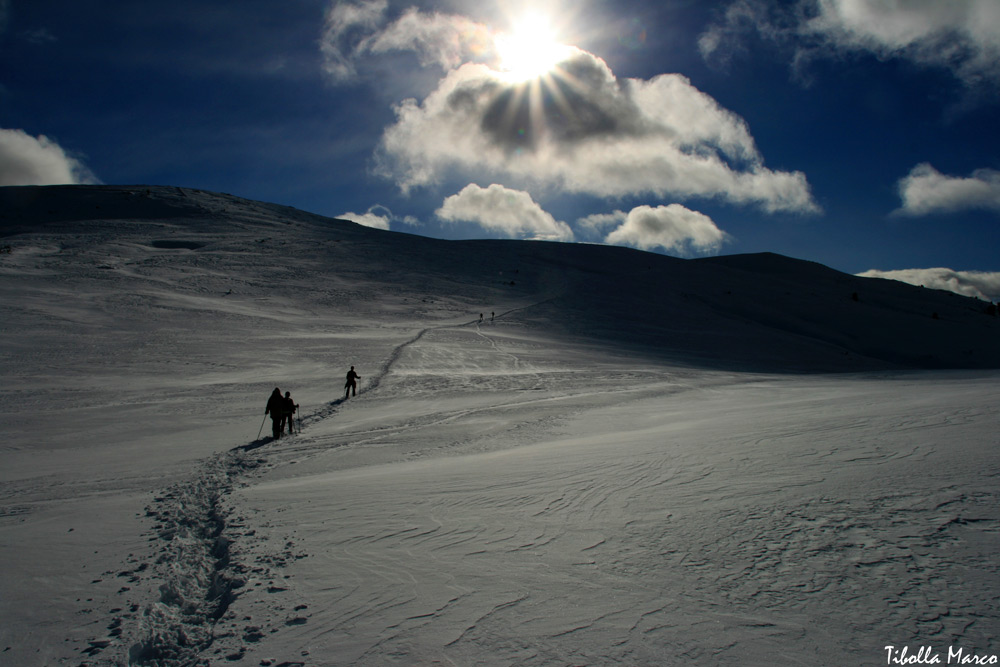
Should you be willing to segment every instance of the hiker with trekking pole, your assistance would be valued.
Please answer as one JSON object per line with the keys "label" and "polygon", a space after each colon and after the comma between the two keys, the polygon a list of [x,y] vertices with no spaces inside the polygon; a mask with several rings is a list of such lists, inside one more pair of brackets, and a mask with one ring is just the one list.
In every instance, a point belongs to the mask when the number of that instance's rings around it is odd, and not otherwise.
{"label": "hiker with trekking pole", "polygon": [[283,400],[283,409],[282,432],[284,428],[285,423],[287,423],[289,435],[294,434],[294,414],[299,407],[290,396],[290,392],[286,391]]}
{"label": "hiker with trekking pole", "polygon": [[352,365],[346,377],[345,390],[345,400],[352,394],[356,397],[357,385],[357,380],[362,379],[355,371],[354,365],[353,367]]}
{"label": "hiker with trekking pole", "polygon": [[281,435],[285,406],[284,400],[281,394],[280,389],[276,387],[269,398],[265,410],[265,417],[269,415],[272,421],[272,433],[274,439],[278,439]]}

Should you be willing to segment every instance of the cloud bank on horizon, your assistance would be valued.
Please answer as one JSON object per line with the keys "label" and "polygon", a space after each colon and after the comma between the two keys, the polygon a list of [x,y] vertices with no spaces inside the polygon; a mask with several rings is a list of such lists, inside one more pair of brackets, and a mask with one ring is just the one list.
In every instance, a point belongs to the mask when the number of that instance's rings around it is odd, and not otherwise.
{"label": "cloud bank on horizon", "polygon": [[77,159],[67,154],[59,144],[43,135],[34,137],[19,129],[0,129],[0,185],[47,185],[70,184],[92,184],[98,182],[96,178],[84,164]]}
{"label": "cloud bank on horizon", "polygon": [[868,277],[890,279],[914,285],[949,291],[989,301],[1000,302],[1000,272],[957,271],[946,268],[895,270],[889,271],[871,270],[856,274],[863,277]]}

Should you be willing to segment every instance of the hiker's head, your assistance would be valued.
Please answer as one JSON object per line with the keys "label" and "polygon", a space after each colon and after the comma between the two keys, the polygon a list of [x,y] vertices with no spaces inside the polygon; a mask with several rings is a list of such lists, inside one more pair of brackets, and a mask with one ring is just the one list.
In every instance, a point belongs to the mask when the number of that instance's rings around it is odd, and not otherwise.
{"label": "hiker's head", "polygon": [[285,396],[286,398],[290,397],[290,392],[288,391],[285,392]]}

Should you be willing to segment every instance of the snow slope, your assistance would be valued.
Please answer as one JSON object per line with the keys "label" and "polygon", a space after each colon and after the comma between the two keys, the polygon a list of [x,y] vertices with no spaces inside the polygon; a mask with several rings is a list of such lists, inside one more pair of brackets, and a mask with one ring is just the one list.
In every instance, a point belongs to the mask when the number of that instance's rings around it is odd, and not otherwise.
{"label": "snow slope", "polygon": [[[0,662],[7,664],[310,664],[886,664],[885,645],[994,655],[1000,581],[992,557],[997,545],[998,324],[976,300],[894,282],[849,276],[815,264],[772,255],[681,260],[612,247],[504,241],[447,242],[375,230],[274,205],[174,187],[0,188],[0,289],[3,293],[0,476]],[[262,409],[273,386],[290,391],[301,406],[301,434],[272,442]],[[362,374],[359,397],[342,401],[342,378],[351,364]]]}

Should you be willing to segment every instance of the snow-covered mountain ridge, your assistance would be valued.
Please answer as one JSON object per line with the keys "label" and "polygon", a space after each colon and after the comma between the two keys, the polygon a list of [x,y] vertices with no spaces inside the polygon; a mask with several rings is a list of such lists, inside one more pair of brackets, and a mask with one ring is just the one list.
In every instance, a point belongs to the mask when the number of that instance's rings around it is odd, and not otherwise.
{"label": "snow-covered mountain ridge", "polygon": [[[520,319],[557,327],[560,335],[698,366],[772,371],[857,370],[874,367],[961,368],[1000,368],[999,321],[985,314],[986,303],[955,294],[844,274],[814,263],[766,253],[684,260],[617,247],[520,241],[443,241],[400,233],[389,233],[284,207],[208,192],[168,187],[56,186],[0,188],[0,234],[10,249],[0,267],[9,277],[21,270],[37,271],[56,250],[64,272],[98,270],[120,283],[119,291],[143,293],[161,270],[197,287],[198,296],[257,317],[281,317],[307,289],[313,297],[329,290],[344,307],[369,310],[379,302],[377,316],[391,318],[396,308],[419,314],[425,299],[447,300],[455,315],[516,307]],[[258,308],[249,307],[245,299],[256,299]]]}

